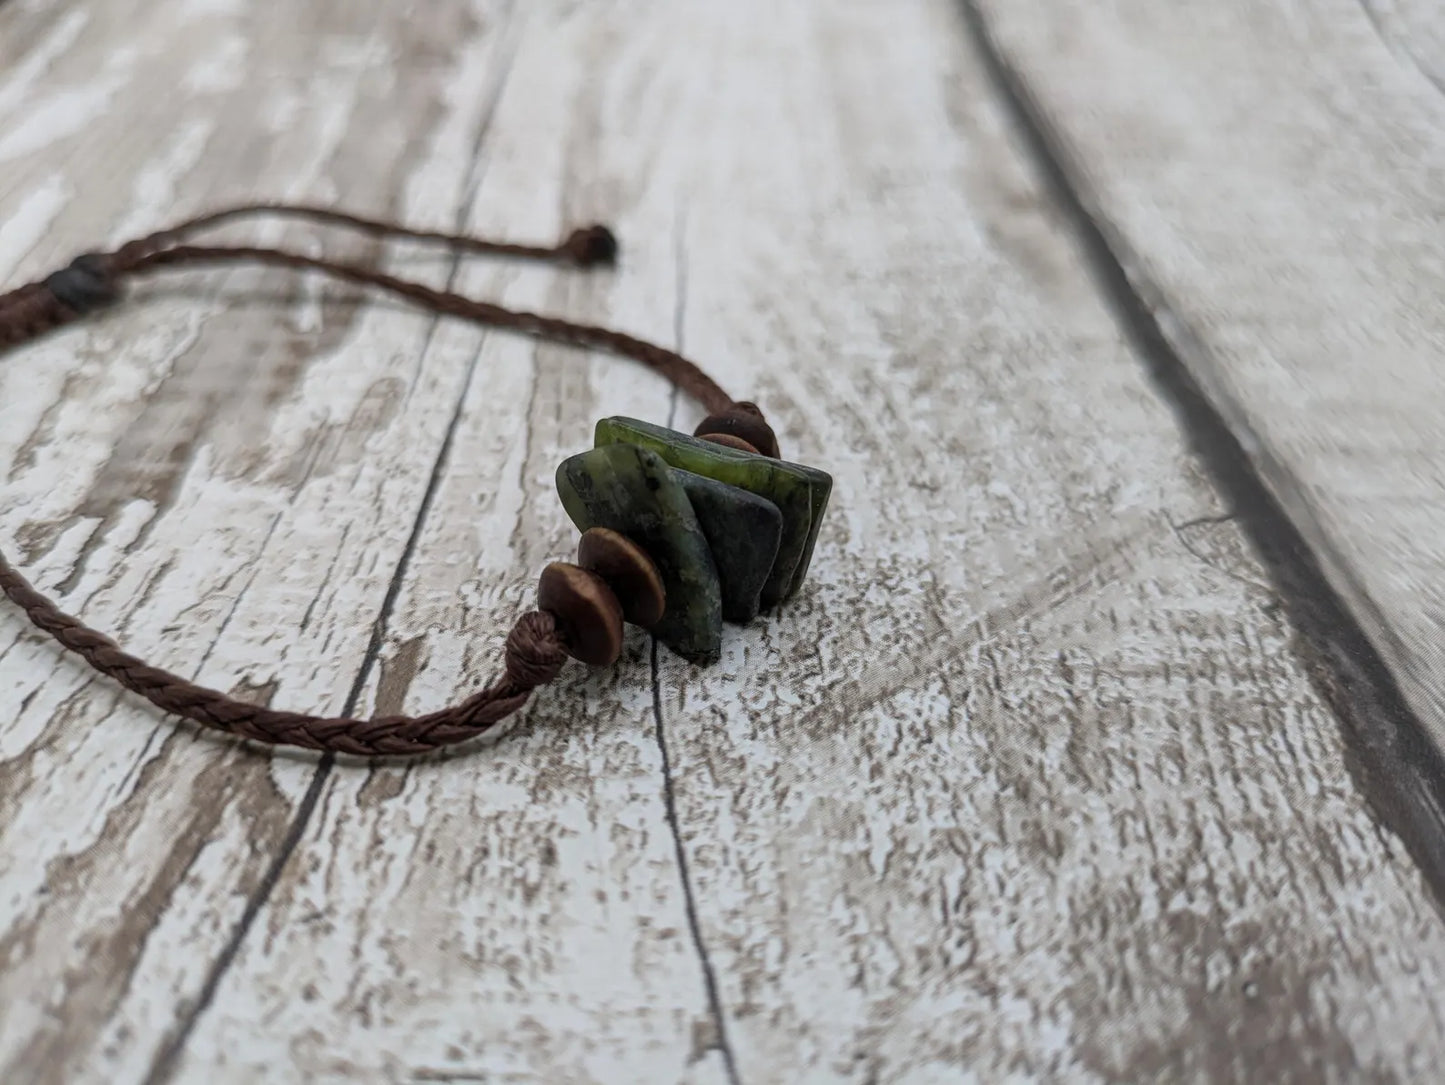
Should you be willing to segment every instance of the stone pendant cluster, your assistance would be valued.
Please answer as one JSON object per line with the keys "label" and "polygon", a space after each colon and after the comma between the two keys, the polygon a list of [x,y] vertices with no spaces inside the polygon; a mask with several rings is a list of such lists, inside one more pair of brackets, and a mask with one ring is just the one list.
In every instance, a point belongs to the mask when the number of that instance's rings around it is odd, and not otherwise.
{"label": "stone pendant cluster", "polygon": [[557,470],[557,486],[566,513],[584,534],[577,565],[550,565],[542,582],[543,606],[559,616],[576,658],[595,663],[611,662],[620,650],[622,618],[651,629],[666,646],[693,663],[710,664],[719,658],[722,622],[744,623],[797,592],[804,581],[832,489],[832,478],[823,471],[778,460],[776,441],[762,419],[742,412],[709,418],[694,437],[629,418],[608,418],[597,423],[594,448],[564,461]]}

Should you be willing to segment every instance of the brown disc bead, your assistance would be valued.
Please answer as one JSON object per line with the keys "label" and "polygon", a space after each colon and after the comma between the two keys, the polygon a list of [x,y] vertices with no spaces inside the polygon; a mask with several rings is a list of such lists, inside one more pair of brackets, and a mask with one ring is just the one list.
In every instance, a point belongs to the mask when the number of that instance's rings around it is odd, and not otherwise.
{"label": "brown disc bead", "polygon": [[623,611],[617,597],[605,581],[594,572],[568,563],[552,563],[545,568],[539,580],[538,608],[552,614],[562,635],[568,654],[581,662],[596,666],[610,665],[620,657],[623,643]]}
{"label": "brown disc bead", "polygon": [[695,436],[702,438],[718,435],[726,435],[738,438],[748,443],[761,454],[773,458],[779,458],[779,447],[776,436],[756,406],[750,403],[736,403],[729,410],[708,416],[694,431]]}
{"label": "brown disc bead", "polygon": [[601,576],[619,599],[625,621],[649,629],[660,621],[665,611],[666,595],[663,581],[655,563],[641,547],[626,536],[612,529],[595,527],[582,534],[578,549],[578,563],[582,568]]}
{"label": "brown disc bead", "polygon": [[724,433],[704,434],[701,439],[708,442],[754,454],[760,454],[757,448],[743,439],[732,434]]}

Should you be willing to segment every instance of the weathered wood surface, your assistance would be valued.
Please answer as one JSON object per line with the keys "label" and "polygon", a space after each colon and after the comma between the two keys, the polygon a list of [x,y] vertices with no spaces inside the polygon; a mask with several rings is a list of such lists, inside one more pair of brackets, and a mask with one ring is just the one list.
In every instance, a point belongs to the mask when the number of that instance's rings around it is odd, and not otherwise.
{"label": "weathered wood surface", "polygon": [[[290,194],[529,238],[605,217],[628,245],[617,276],[468,266],[459,286],[681,342],[727,384],[766,403],[790,453],[833,469],[839,488],[806,595],[793,607],[727,639],[719,668],[694,672],[635,637],[614,673],[567,672],[499,746],[410,765],[337,765],[243,749],[174,726],[85,673],[0,610],[0,1081],[952,1081],[964,1078],[1420,1078],[1445,1055],[1445,934],[1408,860],[1351,784],[1337,725],[1303,677],[1270,590],[1117,332],[1019,153],[948,2],[795,4],[457,5],[428,16],[312,0],[284,19],[269,4],[117,1],[0,6],[0,274],[20,282],[82,247],[230,197]],[[668,418],[669,390],[625,364],[477,331],[288,280],[247,274],[164,284],[100,322],[8,356],[0,366],[0,536],[65,603],[181,672],[303,709],[429,707],[477,687],[542,563],[573,544],[549,474],[605,412]],[[408,255],[407,270],[441,281],[444,265]]]}
{"label": "weathered wood surface", "polygon": [[1021,4],[980,0],[991,32],[1063,148],[1071,178],[1181,356],[1240,435],[1286,510],[1308,537],[1438,746],[1445,748],[1445,546],[1445,453],[1440,423],[1445,395],[1445,307],[1441,307],[1441,222],[1445,209],[1444,8],[1412,0],[1364,0],[1166,5],[1130,0],[1106,6],[1066,0]]}

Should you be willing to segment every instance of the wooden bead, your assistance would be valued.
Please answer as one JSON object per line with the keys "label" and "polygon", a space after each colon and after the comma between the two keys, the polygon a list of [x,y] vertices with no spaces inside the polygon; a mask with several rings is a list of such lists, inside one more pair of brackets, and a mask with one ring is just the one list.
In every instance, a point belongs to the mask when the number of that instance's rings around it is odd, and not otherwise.
{"label": "wooden bead", "polygon": [[650,629],[661,620],[665,611],[666,595],[662,578],[655,563],[645,550],[620,532],[604,527],[595,527],[582,534],[578,549],[578,565],[602,577],[618,598],[626,621]]}
{"label": "wooden bead", "polygon": [[562,634],[569,655],[581,662],[596,666],[610,665],[620,657],[623,641],[623,620],[622,607],[613,591],[599,575],[578,566],[566,563],[552,563],[546,567],[540,577],[538,594],[539,608],[553,615]]}
{"label": "wooden bead", "polygon": [[757,448],[741,438],[729,433],[714,433],[703,435],[700,439],[723,446],[754,454],[760,454]]}
{"label": "wooden bead", "polygon": [[693,434],[701,439],[717,435],[726,435],[738,438],[746,442],[762,455],[772,458],[779,458],[779,447],[775,434],[756,407],[750,404],[737,404],[730,411],[708,416],[696,429]]}

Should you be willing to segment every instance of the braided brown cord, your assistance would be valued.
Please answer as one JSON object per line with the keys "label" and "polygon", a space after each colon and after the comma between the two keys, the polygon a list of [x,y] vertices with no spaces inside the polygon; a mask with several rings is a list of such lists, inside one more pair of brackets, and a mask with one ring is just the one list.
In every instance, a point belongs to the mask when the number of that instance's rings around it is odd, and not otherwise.
{"label": "braided brown cord", "polygon": [[242,702],[152,666],[120,649],[112,640],[65,613],[37,590],[0,554],[0,589],[25,612],[32,622],[98,670],[163,710],[235,736],[270,743],[359,755],[416,755],[477,737],[525,704],[532,689],[553,679],[568,658],[552,616],[541,611],[524,614],[506,640],[504,676],[461,704],[421,717],[388,716],[368,720],[309,716]]}
{"label": "braided brown cord", "polygon": [[139,274],[165,266],[248,262],[319,271],[337,279],[376,288],[410,299],[427,309],[489,326],[622,355],[650,367],[715,414],[733,407],[733,399],[694,363],[675,352],[614,330],[507,308],[405,280],[368,268],[275,249],[241,246],[184,246],[132,254],[128,258],[118,254],[117,274]]}
{"label": "braided brown cord", "polygon": [[66,306],[43,284],[38,283],[25,286],[9,294],[0,297],[0,349],[30,340],[77,319],[80,314]]}
{"label": "braided brown cord", "polygon": [[[0,296],[0,348],[31,340],[115,299],[122,279],[162,268],[186,264],[252,263],[323,272],[337,279],[394,293],[433,311],[487,325],[620,354],[649,366],[716,413],[736,405],[698,366],[674,352],[612,330],[509,309],[431,288],[367,268],[264,247],[183,245],[178,243],[197,230],[268,212],[353,228],[378,236],[442,242],[459,251],[557,261],[585,268],[614,262],[617,249],[615,238],[604,226],[581,228],[555,247],[528,246],[420,231],[321,208],[256,203],[214,212],[122,246],[112,253],[87,255],[45,280]],[[32,622],[98,670],[163,710],[243,739],[358,755],[414,755],[478,737],[524,705],[532,690],[554,679],[567,658],[566,644],[552,615],[538,610],[522,615],[506,640],[503,676],[460,704],[420,717],[391,716],[369,719],[331,718],[281,711],[237,700],[144,663],[43,596],[0,553],[0,590],[23,610]]]}

